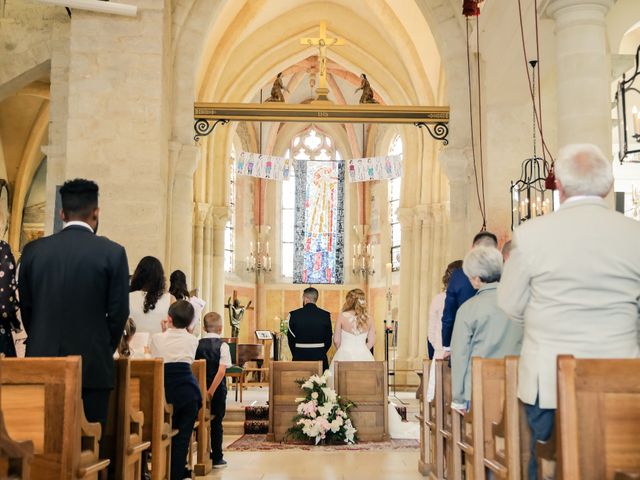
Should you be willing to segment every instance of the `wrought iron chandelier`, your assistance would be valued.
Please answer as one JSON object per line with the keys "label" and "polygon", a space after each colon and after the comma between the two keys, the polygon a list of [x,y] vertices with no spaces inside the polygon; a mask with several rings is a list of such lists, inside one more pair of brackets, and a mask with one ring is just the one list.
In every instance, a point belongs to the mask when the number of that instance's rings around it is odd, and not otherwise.
{"label": "wrought iron chandelier", "polygon": [[512,214],[512,230],[521,223],[531,219],[554,211],[554,199],[553,190],[547,189],[545,185],[550,169],[548,162],[536,154],[536,120],[535,97],[535,68],[538,62],[534,60],[529,62],[534,72],[533,79],[533,156],[522,163],[521,176],[517,181],[512,181],[510,189]]}
{"label": "wrought iron chandelier", "polygon": [[[258,231],[256,249],[254,249],[254,244],[250,241],[250,250],[249,254],[246,258],[246,268],[247,272],[255,273],[256,275],[260,275],[262,273],[269,273],[272,269],[272,260],[269,251],[269,241],[261,242],[262,233],[258,227]],[[268,234],[270,227],[266,225],[264,236]]]}
{"label": "wrought iron chandelier", "polygon": [[354,229],[359,238],[358,243],[353,245],[352,266],[352,273],[363,277],[364,279],[375,274],[374,263],[374,257],[371,243],[365,242],[366,236],[366,228],[361,237],[356,225]]}
{"label": "wrought iron chandelier", "polygon": [[[633,73],[628,79],[623,72],[622,78],[618,85],[615,99],[617,114],[619,145],[619,161],[622,163],[628,156],[634,155],[626,161],[636,162],[640,162],[640,158],[633,154],[640,153],[640,113],[637,106],[634,104],[629,112],[629,104],[627,94],[631,94],[631,98],[636,100],[632,103],[640,104],[640,87],[633,84],[640,75],[640,47],[639,45],[635,55],[635,68]],[[629,113],[631,117],[631,121],[626,120]],[[630,136],[633,140],[630,146]],[[629,128],[633,133],[629,135]]]}

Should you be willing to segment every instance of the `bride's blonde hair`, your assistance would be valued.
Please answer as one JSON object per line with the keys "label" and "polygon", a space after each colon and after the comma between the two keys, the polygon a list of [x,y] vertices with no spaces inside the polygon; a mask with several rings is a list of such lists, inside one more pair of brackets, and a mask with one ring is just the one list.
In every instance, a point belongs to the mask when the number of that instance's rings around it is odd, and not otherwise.
{"label": "bride's blonde hair", "polygon": [[356,328],[360,331],[364,331],[368,330],[369,314],[368,316],[365,294],[361,289],[353,289],[348,292],[342,310],[344,312],[353,310],[355,312],[356,322]]}

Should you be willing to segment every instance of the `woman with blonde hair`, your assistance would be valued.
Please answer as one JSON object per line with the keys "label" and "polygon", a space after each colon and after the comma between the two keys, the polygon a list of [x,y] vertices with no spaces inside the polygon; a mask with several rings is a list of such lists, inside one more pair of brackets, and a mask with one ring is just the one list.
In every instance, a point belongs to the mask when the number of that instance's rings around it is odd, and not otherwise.
{"label": "woman with blonde hair", "polygon": [[[370,351],[375,342],[375,328],[373,319],[368,313],[365,293],[360,289],[353,289],[347,293],[346,299],[342,311],[336,320],[334,338],[334,344],[337,350],[332,360],[330,368],[331,373],[330,382],[333,385],[333,375],[335,362],[346,361],[374,361],[374,357]],[[393,404],[389,403],[388,408],[389,435],[395,439],[419,439],[419,424],[412,422],[403,422]]]}

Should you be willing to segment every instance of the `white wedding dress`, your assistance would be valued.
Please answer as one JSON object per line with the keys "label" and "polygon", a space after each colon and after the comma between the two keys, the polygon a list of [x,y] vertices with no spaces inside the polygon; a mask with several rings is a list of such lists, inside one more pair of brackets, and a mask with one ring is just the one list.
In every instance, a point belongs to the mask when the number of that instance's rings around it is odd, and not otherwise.
{"label": "white wedding dress", "polygon": [[[337,321],[341,321],[340,316],[346,318],[351,328],[351,332],[344,329],[341,330],[341,339],[340,346],[334,356],[330,365],[330,371],[331,375],[329,379],[330,385],[333,389],[334,369],[335,362],[346,361],[374,361],[374,358],[367,346],[367,342],[368,332],[361,333],[357,328],[355,315],[344,312],[338,317]],[[389,402],[388,408],[389,426],[389,434],[392,439],[414,439],[418,440],[421,436],[418,422],[403,422],[393,403]]]}

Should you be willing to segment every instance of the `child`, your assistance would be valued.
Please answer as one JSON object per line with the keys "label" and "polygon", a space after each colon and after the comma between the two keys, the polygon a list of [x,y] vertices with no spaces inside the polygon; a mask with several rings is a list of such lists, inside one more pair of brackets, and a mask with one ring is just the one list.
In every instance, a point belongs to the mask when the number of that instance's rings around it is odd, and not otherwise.
{"label": "child", "polygon": [[167,319],[163,324],[163,332],[154,334],[151,338],[150,349],[153,357],[165,359],[164,374],[165,394],[167,402],[173,405],[172,425],[179,433],[173,437],[171,448],[171,480],[181,480],[187,477],[191,479],[191,473],[185,466],[191,436],[198,413],[202,403],[200,388],[191,370],[191,365],[194,360],[198,341],[187,329],[193,320],[194,312],[193,306],[186,300],[179,300],[170,306]]}
{"label": "child", "polygon": [[135,335],[136,331],[136,327],[135,323],[132,318],[129,318],[126,323],[124,329],[123,336],[122,336],[116,352],[114,355],[115,358],[134,358],[134,350],[132,346],[132,340]]}
{"label": "child", "polygon": [[199,342],[196,353],[196,359],[206,359],[206,373],[208,389],[207,393],[211,401],[211,447],[212,451],[211,456],[214,468],[223,468],[228,464],[223,458],[222,447],[223,433],[222,422],[225,415],[227,390],[225,375],[227,367],[232,365],[229,347],[227,343],[223,342],[220,337],[222,330],[222,318],[218,313],[210,312],[204,316],[204,332],[202,338]]}

